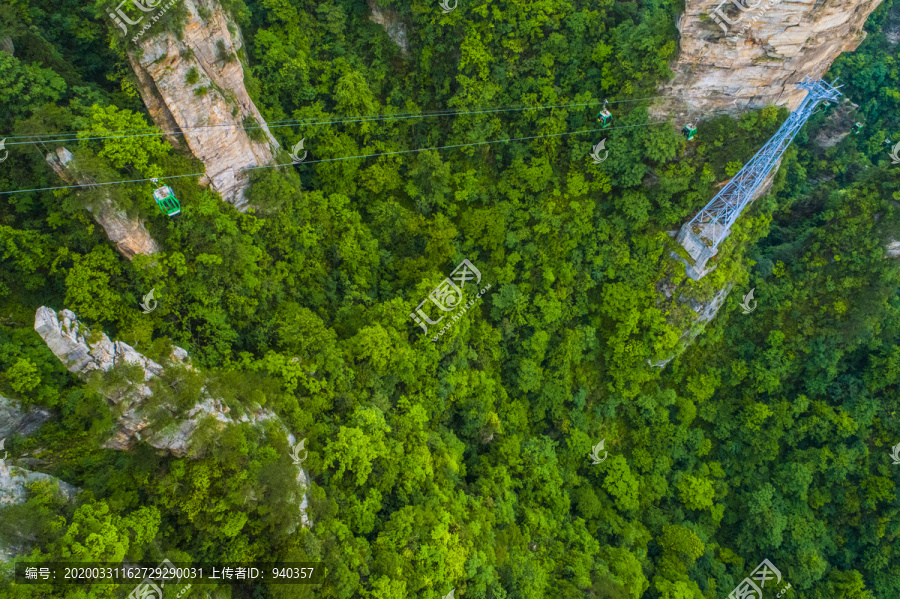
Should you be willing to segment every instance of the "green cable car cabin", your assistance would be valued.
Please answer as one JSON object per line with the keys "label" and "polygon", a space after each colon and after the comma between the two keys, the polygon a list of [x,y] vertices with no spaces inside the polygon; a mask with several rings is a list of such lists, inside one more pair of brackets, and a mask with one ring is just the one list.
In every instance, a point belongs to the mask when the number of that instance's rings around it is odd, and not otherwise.
{"label": "green cable car cabin", "polygon": [[851,132],[854,134],[858,134],[864,126],[861,123],[857,122],[852,126]]}
{"label": "green cable car cabin", "polygon": [[163,213],[170,217],[179,214],[181,211],[181,206],[170,186],[163,186],[154,190],[154,198],[156,201],[158,206]]}
{"label": "green cable car cabin", "polygon": [[883,149],[889,148],[893,146],[893,142],[889,139],[885,139],[883,143],[882,144]]}
{"label": "green cable car cabin", "polygon": [[826,113],[835,105],[831,102],[826,100],[822,101],[813,114]]}
{"label": "green cable car cabin", "polygon": [[604,129],[610,126],[612,122],[613,118],[610,112],[606,109],[602,109],[597,115],[596,120],[601,123],[602,127]]}
{"label": "green cable car cabin", "polygon": [[695,126],[691,123],[687,123],[682,130],[682,134],[689,142],[693,139],[696,134],[697,130]]}

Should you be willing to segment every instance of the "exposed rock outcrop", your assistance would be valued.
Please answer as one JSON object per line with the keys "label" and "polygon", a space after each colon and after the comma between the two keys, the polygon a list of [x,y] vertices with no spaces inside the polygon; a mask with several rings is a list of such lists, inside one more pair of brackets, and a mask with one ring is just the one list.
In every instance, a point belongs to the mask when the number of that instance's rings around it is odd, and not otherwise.
{"label": "exposed rock outcrop", "polygon": [[[683,330],[677,349],[665,358],[657,361],[649,360],[650,365],[656,367],[663,367],[686,349],[705,327],[716,315],[734,286],[730,283],[716,292],[712,299],[705,301],[699,301],[695,298],[689,296],[690,292],[685,287],[680,288],[665,280],[659,284],[657,291],[660,297],[658,302],[669,301],[678,293],[678,304],[687,304],[696,315]],[[686,259],[675,252],[671,252],[669,256],[685,265],[687,276],[694,280],[698,280],[713,270],[715,266],[709,267],[705,264],[698,265],[690,259]],[[745,208],[745,212],[754,201],[770,191],[781,163],[780,158],[763,181],[750,202]],[[670,235],[675,236],[677,232],[672,231]]]}
{"label": "exposed rock outcrop", "polygon": [[407,55],[409,50],[406,26],[396,11],[382,7],[374,0],[368,0],[368,6],[370,10],[369,20],[383,27],[391,40],[398,45],[404,55]]}
{"label": "exposed rock outcrop", "polygon": [[26,436],[33,434],[43,423],[51,417],[50,413],[40,408],[25,411],[16,400],[0,396],[0,439],[6,439],[15,434]]}
{"label": "exposed rock outcrop", "polygon": [[0,459],[0,507],[15,503],[20,503],[25,500],[27,491],[26,487],[31,483],[42,480],[48,480],[57,482],[63,495],[68,499],[72,499],[79,489],[48,474],[31,471],[8,464],[8,460]]}
{"label": "exposed rock outcrop", "polygon": [[[68,500],[73,499],[78,489],[67,483],[50,475],[32,471],[12,465],[13,459],[9,457],[9,452],[4,448],[6,439],[13,434],[24,436],[31,435],[51,416],[49,412],[39,408],[28,411],[23,410],[16,400],[0,396],[0,449],[0,477],[0,508],[24,502],[27,498],[27,487],[34,482],[45,480],[58,483],[62,495]],[[5,543],[0,542],[0,563],[27,552],[29,539],[21,537],[16,540],[9,540]],[[23,459],[16,462],[41,462],[33,459]]]}
{"label": "exposed rock outcrop", "polygon": [[845,138],[850,135],[850,131],[854,121],[854,106],[851,102],[840,103],[827,117],[823,126],[818,130],[814,140],[821,148],[826,149],[831,147],[839,143]]}
{"label": "exposed rock outcrop", "polygon": [[[47,307],[37,309],[34,328],[70,372],[85,376],[94,371],[106,372],[121,362],[139,365],[144,370],[144,382],[162,374],[163,366],[137,352],[130,346],[120,341],[113,342],[104,334],[91,334],[77,320],[75,314],[68,310],[57,312]],[[169,451],[178,457],[189,453],[191,438],[203,422],[210,422],[218,427],[237,422],[227,415],[230,410],[219,400],[206,396],[185,414],[176,424],[159,431],[151,430],[151,421],[142,409],[143,401],[153,395],[150,386],[145,385],[116,389],[106,396],[114,404],[123,404],[126,409],[118,421],[118,429],[105,444],[106,448],[123,450],[131,448],[141,440],[158,449]],[[242,417],[240,421],[253,423],[278,417],[266,410],[258,410],[249,416]],[[172,361],[190,367],[186,350],[176,347],[171,356]]]}
{"label": "exposed rock outcrop", "polygon": [[[67,501],[72,501],[79,489],[57,478],[47,474],[32,471],[12,465],[0,455],[0,508],[24,502],[28,496],[28,486],[39,481],[48,481],[58,484],[59,490],[62,495]],[[0,543],[0,562],[6,562],[17,556],[27,552],[33,539],[29,539],[20,533],[19,539]]]}
{"label": "exposed rock outcrop", "polygon": [[[125,404],[125,410],[118,422],[118,429],[105,444],[105,449],[130,450],[139,440],[180,457],[189,454],[192,437],[204,421],[220,427],[240,422],[260,423],[266,420],[274,420],[286,434],[291,444],[295,442],[278,416],[269,411],[260,409],[248,415],[244,414],[237,420],[228,416],[230,409],[219,400],[210,397],[203,388],[204,398],[182,416],[175,424],[160,431],[150,431],[151,422],[142,412],[142,403],[154,393],[147,384],[132,387],[116,389],[106,395],[113,404]],[[85,376],[95,371],[106,372],[122,361],[138,365],[143,369],[145,382],[163,374],[163,366],[137,352],[130,346],[120,341],[113,342],[104,334],[91,333],[77,320],[75,314],[68,310],[61,310],[58,314],[47,306],[37,309],[34,328],[70,372]],[[299,508],[301,526],[310,527],[311,522],[308,516],[308,489],[311,483],[307,472],[300,467],[297,480],[302,497]],[[192,369],[187,352],[177,346],[170,357],[173,363]]]}
{"label": "exposed rock outcrop", "polygon": [[[648,361],[653,367],[663,367],[686,349],[705,327],[716,315],[724,303],[733,286],[729,284],[724,288],[719,290],[711,300],[704,302],[682,296],[678,298],[679,303],[686,304],[697,314],[691,323],[683,332],[679,340],[678,348],[669,356],[661,360],[655,361]],[[676,287],[664,281],[660,290],[663,295],[671,300]]]}
{"label": "exposed rock outcrop", "polygon": [[840,53],[856,49],[866,35],[862,28],[869,15],[883,0],[733,0],[686,0],[686,7],[678,22],[681,39],[680,55],[674,67],[675,77],[661,88],[663,94],[674,96],[659,103],[652,111],[655,115],[672,114],[684,117],[717,113],[736,114],[751,108],[785,104],[793,111],[807,92],[794,86],[806,76],[821,77]]}
{"label": "exposed rock outcrop", "polygon": [[[69,371],[78,374],[87,374],[95,370],[107,371],[121,361],[140,364],[146,372],[146,378],[160,374],[163,369],[160,365],[140,354],[123,342],[111,342],[107,336],[103,335],[89,343],[86,337],[87,328],[80,325],[74,313],[68,310],[63,310],[58,314],[49,307],[42,307],[37,310],[35,321],[35,329],[51,350],[63,363]],[[187,355],[183,349],[177,348],[173,357],[181,360]],[[143,386],[136,391],[143,396],[147,396],[151,393],[148,387]]]}
{"label": "exposed rock outcrop", "polygon": [[[111,241],[116,244],[116,249],[130,260],[137,254],[152,254],[158,252],[159,248],[141,220],[128,217],[126,213],[115,206],[108,194],[104,194],[92,205],[87,208],[95,220],[104,230]],[[78,170],[72,154],[63,146],[46,155],[46,163],[65,181],[71,185],[89,185],[95,182]]]}
{"label": "exposed rock outcrop", "polygon": [[[139,82],[139,89],[150,114],[163,131],[182,131],[184,140],[192,153],[205,165],[207,179],[223,198],[241,211],[248,207],[245,192],[249,182],[246,168],[259,166],[272,162],[278,145],[245,88],[243,70],[238,54],[243,44],[237,25],[230,20],[217,0],[184,0],[180,3],[187,11],[187,18],[181,38],[169,30],[139,41],[139,51],[129,51],[129,59]],[[181,136],[169,135],[168,139],[177,147],[181,144]],[[260,127],[245,131],[244,126]]]}
{"label": "exposed rock outcrop", "polygon": [[[125,410],[117,423],[118,429],[104,445],[105,449],[130,450],[139,440],[180,457],[187,455],[191,448],[192,437],[202,423],[207,422],[219,428],[229,424],[246,423],[259,423],[271,419],[287,434],[287,429],[275,413],[260,409],[236,419],[228,416],[230,409],[219,400],[209,397],[204,387],[202,391],[204,398],[172,425],[160,431],[150,431],[151,421],[142,411],[142,403],[154,394],[147,384],[115,389],[107,393],[107,398],[114,404],[125,404]],[[163,366],[141,354],[121,341],[113,342],[104,334],[90,333],[70,310],[63,310],[58,313],[47,307],[40,307],[36,313],[35,328],[53,352],[71,372],[85,377],[95,371],[105,373],[123,361],[140,366],[144,373],[144,383],[163,374]],[[298,481],[302,497],[299,508],[301,526],[310,527],[311,522],[308,516],[308,489],[311,483],[307,472],[299,467]],[[177,346],[170,357],[173,363],[192,369],[187,352]],[[294,435],[287,435],[290,442],[294,443]]]}
{"label": "exposed rock outcrop", "polygon": [[[308,474],[302,467],[298,465],[298,475],[296,480],[302,497],[299,508],[301,520],[301,526],[310,527],[311,523],[307,515],[308,509],[308,491],[310,484],[310,478]],[[288,434],[288,441],[292,447],[296,445],[296,440],[293,434]]]}
{"label": "exposed rock outcrop", "polygon": [[[58,483],[60,491],[67,500],[71,500],[78,490],[71,485],[52,476],[12,465],[13,460],[5,446],[5,440],[13,434],[28,436],[34,433],[52,414],[40,408],[25,411],[16,400],[0,396],[0,508],[23,502],[27,499],[27,487],[36,481],[47,480]],[[0,541],[0,562],[5,562],[28,551],[29,538],[21,537],[15,540]],[[39,462],[39,460],[23,459],[16,462]]]}
{"label": "exposed rock outcrop", "polygon": [[886,20],[883,25],[882,30],[887,40],[892,46],[896,46],[900,41],[900,5],[894,4],[891,9]]}
{"label": "exposed rock outcrop", "polygon": [[14,55],[14,45],[12,40],[10,36],[0,37],[0,51],[7,52],[10,56]]}

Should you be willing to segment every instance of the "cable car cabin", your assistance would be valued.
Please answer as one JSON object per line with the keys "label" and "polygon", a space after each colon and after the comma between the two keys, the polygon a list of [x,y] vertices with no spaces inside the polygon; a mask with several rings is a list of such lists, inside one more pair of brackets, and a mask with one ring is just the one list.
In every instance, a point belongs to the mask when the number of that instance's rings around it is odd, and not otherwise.
{"label": "cable car cabin", "polygon": [[889,147],[893,146],[893,142],[889,139],[885,139],[882,145],[883,149],[889,148]]}
{"label": "cable car cabin", "polygon": [[181,211],[181,207],[179,202],[175,196],[173,190],[168,186],[164,186],[157,188],[154,192],[154,197],[160,210],[169,217],[179,214]]}
{"label": "cable car cabin", "polygon": [[602,127],[604,129],[610,126],[612,122],[612,115],[608,110],[604,109],[597,114],[596,120],[601,123]]}
{"label": "cable car cabin", "polygon": [[825,100],[820,103],[813,114],[823,113],[827,113],[834,105],[832,102]]}
{"label": "cable car cabin", "polygon": [[851,132],[854,134],[858,134],[864,126],[861,123],[857,122],[852,126]]}
{"label": "cable car cabin", "polygon": [[697,131],[696,127],[692,123],[687,123],[682,130],[682,134],[689,142],[693,139]]}

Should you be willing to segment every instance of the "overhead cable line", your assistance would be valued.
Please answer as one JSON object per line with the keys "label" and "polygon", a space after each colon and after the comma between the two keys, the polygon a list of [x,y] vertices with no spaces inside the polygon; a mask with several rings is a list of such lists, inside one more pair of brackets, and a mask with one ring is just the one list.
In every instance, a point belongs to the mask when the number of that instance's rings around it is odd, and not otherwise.
{"label": "overhead cable line", "polygon": [[[391,120],[400,117],[433,116],[444,116],[454,114],[473,114],[479,111],[466,112],[449,109],[444,110],[409,113],[404,113],[373,115],[365,115],[347,119],[329,120],[318,122],[307,122],[314,121],[313,117],[301,119],[267,122],[267,126],[272,129],[274,125],[285,124],[307,125],[330,124],[371,120]],[[186,131],[198,129],[212,129],[226,127],[248,130],[255,129],[262,129],[261,125],[246,127],[241,124],[225,123],[226,124],[186,127],[179,127],[178,131],[163,132],[154,127],[109,131],[105,133],[122,133],[152,131],[154,135],[182,134]],[[17,139],[53,137],[59,135],[77,135],[78,132],[37,135],[8,136],[4,139]],[[529,110],[547,108],[559,108],[575,106],[583,106],[583,104],[573,105],[562,105],[513,109],[506,110]],[[72,137],[71,140],[75,141],[85,138]]]}
{"label": "overhead cable line", "polygon": [[[353,118],[312,122],[308,119],[277,121],[267,125],[268,129],[296,126],[307,126],[401,120],[439,116],[461,116],[492,113],[579,107],[584,107],[599,104],[599,102],[531,107],[510,108],[504,109],[500,108],[469,111],[448,110],[419,113],[402,113],[394,115],[372,115]],[[225,127],[239,128],[245,130],[264,129],[261,125],[247,127],[236,124],[222,124],[181,128],[177,131],[160,131],[131,135],[115,135],[92,137],[77,137],[78,132],[37,135],[8,136],[3,139],[23,139],[27,141],[7,142],[5,146],[22,145],[37,143],[62,143],[80,141],[114,139],[124,139],[140,137],[157,137],[165,135],[186,135],[187,131]],[[613,101],[608,104],[645,101],[665,97],[675,97],[670,95]],[[125,133],[133,131],[150,131],[154,129],[149,127],[138,129],[111,131],[107,133]],[[46,140],[42,138],[62,135],[77,135],[73,137]]]}
{"label": "overhead cable line", "polygon": [[[518,138],[477,142],[436,147],[414,149],[365,155],[331,158],[305,162],[257,166],[238,169],[227,169],[223,172],[230,170],[237,172],[297,165],[303,165],[347,160],[379,157],[420,152],[424,151],[439,150],[521,141],[580,134],[617,129],[625,129],[664,124],[669,121],[660,121],[640,124],[576,131]],[[40,191],[95,187],[107,185],[134,183],[192,177],[211,176],[206,173],[195,173],[152,178],[73,185],[8,191],[0,191],[0,195]]]}

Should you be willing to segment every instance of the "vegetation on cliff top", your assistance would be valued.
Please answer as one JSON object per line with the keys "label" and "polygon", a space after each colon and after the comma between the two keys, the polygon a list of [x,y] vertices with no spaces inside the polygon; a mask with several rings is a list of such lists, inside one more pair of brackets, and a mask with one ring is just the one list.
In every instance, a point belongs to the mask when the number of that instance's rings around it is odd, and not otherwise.
{"label": "vegetation on cliff top", "polygon": [[[117,254],[85,210],[85,192],[37,191],[0,196],[0,393],[51,409],[59,416],[33,437],[6,440],[12,457],[38,451],[46,470],[83,489],[75,504],[64,504],[44,485],[36,486],[29,503],[0,512],[0,541],[27,542],[34,560],[324,561],[330,573],[322,588],[272,585],[196,589],[213,597],[443,597],[451,588],[468,598],[619,597],[662,599],[724,597],[766,557],[777,566],[798,599],[900,597],[898,469],[887,450],[900,441],[896,411],[900,378],[898,264],[885,258],[884,244],[897,234],[898,175],[880,146],[886,135],[899,142],[897,48],[880,33],[892,5],[888,0],[872,16],[869,40],[834,66],[866,120],[865,132],[824,151],[811,140],[824,117],[813,120],[786,155],[771,194],[753,203],[720,251],[718,269],[695,285],[668,256],[669,237],[779,126],[787,112],[773,108],[700,122],[698,138],[688,146],[674,123],[648,126],[647,102],[614,103],[617,128],[610,131],[261,171],[249,193],[258,213],[239,214],[191,177],[171,181],[184,209],[174,220],[156,213],[147,184],[111,186],[116,203],[145,219],[164,252],[129,262]],[[584,104],[652,97],[677,49],[674,19],[681,2],[561,1],[464,5],[447,15],[425,4],[387,3],[407,21],[412,56],[405,60],[359,1],[252,0],[229,5],[244,29],[247,86],[268,122],[432,111]],[[71,309],[86,321],[155,358],[169,342],[184,347],[234,406],[264,405],[307,443],[312,530],[297,528],[296,480],[286,441],[271,429],[235,425],[204,442],[197,458],[162,457],[144,444],[131,453],[99,448],[115,421],[97,390],[68,373],[31,328],[40,305]],[[98,8],[63,0],[51,6],[18,1],[0,8],[0,36],[13,40],[15,56],[0,51],[0,128],[11,136],[121,130],[150,124],[126,58]],[[317,160],[594,129],[594,106],[318,125],[274,130],[285,148],[301,139]],[[198,165],[157,139],[77,140],[65,143],[99,182],[198,172]],[[408,314],[465,257],[475,264],[492,290],[436,344],[424,335]],[[740,293],[755,287],[759,308],[748,317],[732,297],[706,331],[662,372],[647,363],[671,355],[692,313],[658,291],[668,281],[691,297],[706,299],[730,281]],[[43,155],[57,144],[39,141],[0,164],[0,189],[17,190],[59,186]],[[9,598],[115,596],[124,589],[0,583]],[[610,158],[596,166],[586,156],[603,136]],[[154,287],[159,309],[144,315],[137,302]],[[609,459],[593,466],[587,455],[604,438]]]}

